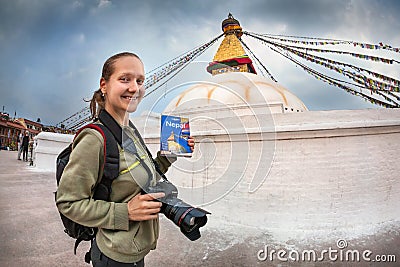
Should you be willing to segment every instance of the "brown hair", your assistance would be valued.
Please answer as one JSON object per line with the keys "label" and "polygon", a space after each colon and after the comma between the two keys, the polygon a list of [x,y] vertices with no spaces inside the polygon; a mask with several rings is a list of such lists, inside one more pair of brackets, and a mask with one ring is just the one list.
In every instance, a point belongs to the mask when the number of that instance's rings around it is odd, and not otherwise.
{"label": "brown hair", "polygon": [[[123,53],[119,53],[112,56],[106,60],[103,66],[102,72],[102,76],[101,77],[108,81],[110,77],[114,72],[114,65],[115,61],[122,57],[131,56],[135,57],[141,60],[136,54],[129,52],[121,52]],[[90,101],[90,107],[92,118],[93,119],[97,118],[97,117],[101,110],[105,108],[105,99],[104,95],[101,90],[101,88],[99,88],[99,89],[95,91],[91,100]]]}

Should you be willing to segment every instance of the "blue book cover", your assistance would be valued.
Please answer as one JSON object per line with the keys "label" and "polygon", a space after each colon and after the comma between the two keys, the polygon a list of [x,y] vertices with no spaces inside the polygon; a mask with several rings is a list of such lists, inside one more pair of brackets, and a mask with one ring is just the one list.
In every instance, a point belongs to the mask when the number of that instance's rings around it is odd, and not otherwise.
{"label": "blue book cover", "polygon": [[161,115],[161,127],[160,144],[160,148],[161,154],[165,155],[180,156],[191,156],[192,154],[190,146],[188,144],[188,138],[190,135],[189,119],[175,116]]}

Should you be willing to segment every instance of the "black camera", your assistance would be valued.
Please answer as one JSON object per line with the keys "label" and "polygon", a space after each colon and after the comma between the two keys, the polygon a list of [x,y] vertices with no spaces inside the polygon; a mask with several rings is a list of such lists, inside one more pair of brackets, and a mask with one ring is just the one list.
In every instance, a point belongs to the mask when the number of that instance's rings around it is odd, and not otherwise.
{"label": "black camera", "polygon": [[162,202],[161,212],[169,219],[175,223],[179,227],[181,231],[186,237],[192,241],[196,240],[201,237],[200,233],[199,228],[203,226],[207,223],[207,214],[211,214],[203,209],[193,207],[185,202],[178,198],[178,191],[175,185],[165,179],[160,181],[154,186],[148,186],[144,193],[154,193],[161,192],[165,193],[165,196],[156,200]]}

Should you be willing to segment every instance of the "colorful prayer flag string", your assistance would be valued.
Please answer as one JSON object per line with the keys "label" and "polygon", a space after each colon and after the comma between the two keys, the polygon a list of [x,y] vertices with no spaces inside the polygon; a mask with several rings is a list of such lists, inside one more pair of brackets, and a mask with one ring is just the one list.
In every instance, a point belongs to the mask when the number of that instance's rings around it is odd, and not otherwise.
{"label": "colorful prayer flag string", "polygon": [[[295,40],[284,38],[281,36],[270,36],[245,32],[244,34],[258,40],[275,52],[279,53],[299,66],[314,77],[329,84],[340,88],[352,94],[360,97],[372,103],[386,107],[400,107],[400,96],[398,96],[400,80],[351,64],[318,56],[312,53],[332,53],[348,55],[354,57],[388,64],[399,63],[399,61],[381,57],[338,50],[320,49],[286,44],[287,42],[305,45],[348,44],[359,45],[363,48],[370,49],[381,49],[382,47],[391,48],[390,46],[381,44],[379,45],[373,45],[343,40],[315,38],[310,38],[318,41]],[[353,83],[346,81],[336,79],[327,75],[323,74],[293,58],[290,54],[340,74],[353,81]],[[370,90],[370,96],[363,92],[363,90]],[[351,87],[359,88],[357,90]]]}
{"label": "colorful prayer flag string", "polygon": [[[389,50],[398,53],[400,52],[400,48],[394,47],[390,45],[381,42],[378,44],[372,44],[357,42],[349,40],[332,39],[326,38],[313,37],[297,36],[279,35],[269,34],[265,34],[249,33],[251,34],[272,39],[278,40],[283,42],[287,42],[308,45],[316,45],[314,46],[323,45],[330,45],[347,44],[351,44],[355,47],[357,46],[366,49],[377,49],[375,50],[382,49]],[[298,39],[313,40],[319,40],[317,41],[308,41],[300,40]]]}

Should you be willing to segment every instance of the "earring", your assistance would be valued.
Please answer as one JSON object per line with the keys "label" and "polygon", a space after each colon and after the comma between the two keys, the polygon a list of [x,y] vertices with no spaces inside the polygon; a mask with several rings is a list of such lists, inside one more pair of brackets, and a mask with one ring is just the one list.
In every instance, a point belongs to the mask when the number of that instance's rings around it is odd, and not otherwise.
{"label": "earring", "polygon": [[101,96],[104,97],[105,95],[106,94],[102,93]]}

